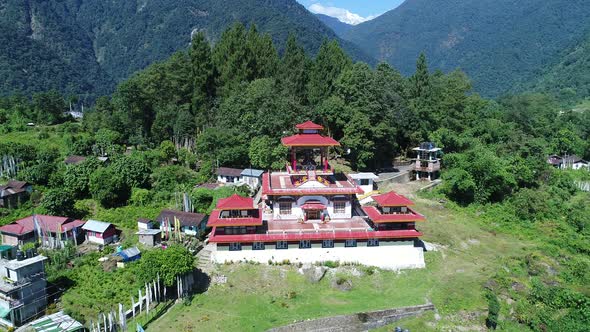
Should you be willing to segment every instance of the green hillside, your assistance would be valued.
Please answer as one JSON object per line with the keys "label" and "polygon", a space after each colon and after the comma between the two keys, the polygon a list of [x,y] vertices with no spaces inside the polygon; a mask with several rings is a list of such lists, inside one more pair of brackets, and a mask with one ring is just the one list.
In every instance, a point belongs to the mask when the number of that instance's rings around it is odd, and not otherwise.
{"label": "green hillside", "polygon": [[533,90],[547,92],[552,94],[561,101],[567,104],[572,104],[582,99],[590,97],[590,33],[587,38],[575,46],[565,51],[563,55],[557,63],[548,67],[547,71],[536,80],[522,87],[521,90]]}
{"label": "green hillside", "polygon": [[412,73],[415,67],[415,59],[420,52],[424,52],[433,68],[448,71],[459,67],[465,71],[473,81],[475,90],[487,96],[497,96],[510,89],[515,83],[527,81],[539,75],[545,67],[557,62],[563,50],[574,46],[582,40],[590,23],[590,2],[583,0],[556,0],[552,1],[534,0],[527,1],[499,0],[470,1],[466,0],[409,0],[397,8],[375,19],[356,26],[347,34],[346,39],[356,43],[376,58],[390,63],[406,74]]}
{"label": "green hillside", "polygon": [[[312,54],[316,52],[324,38],[337,39],[336,34],[294,0],[265,1],[261,0],[232,0],[220,2],[212,0],[145,1],[139,0],[125,1],[77,0],[53,1],[29,0],[12,0],[0,4],[0,41],[4,44],[0,51],[0,94],[7,94],[19,90],[28,94],[55,88],[67,93],[89,93],[97,95],[112,91],[116,83],[152,63],[166,59],[175,51],[187,48],[193,31],[205,31],[213,41],[217,40],[223,30],[236,21],[246,24],[255,23],[261,32],[268,32],[281,50],[289,33],[294,32],[306,50]],[[343,42],[343,48],[357,60],[372,61],[351,43]]]}

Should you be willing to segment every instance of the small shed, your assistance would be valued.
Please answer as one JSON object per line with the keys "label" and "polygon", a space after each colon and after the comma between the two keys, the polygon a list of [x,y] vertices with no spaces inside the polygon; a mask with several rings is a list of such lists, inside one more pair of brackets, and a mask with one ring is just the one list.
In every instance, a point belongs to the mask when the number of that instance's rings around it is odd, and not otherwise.
{"label": "small shed", "polygon": [[25,202],[29,197],[32,191],[32,186],[29,182],[11,180],[5,185],[0,185],[0,207],[9,208],[17,208],[21,204]]}
{"label": "small shed", "polygon": [[86,233],[86,240],[90,242],[104,245],[115,242],[115,238],[117,234],[117,231],[114,225],[109,223],[93,220],[88,220],[82,228]]}
{"label": "small shed", "polygon": [[248,169],[244,169],[241,173],[242,181],[246,184],[252,189],[256,189],[261,185],[263,172],[265,171],[255,169],[247,168]]}
{"label": "small shed", "polygon": [[132,247],[121,251],[114,254],[121,257],[123,262],[125,263],[135,261],[140,259],[141,258],[141,254],[140,250],[136,247]]}
{"label": "small shed", "polygon": [[153,227],[153,221],[150,220],[145,218],[140,218],[138,219],[138,223],[137,225],[139,230],[143,230],[152,229]]}
{"label": "small shed", "polygon": [[161,243],[161,230],[157,229],[141,229],[135,234],[139,237],[139,242],[147,246],[155,246]]}
{"label": "small shed", "polygon": [[351,179],[353,179],[356,184],[363,190],[366,195],[374,190],[374,181],[379,177],[373,173],[357,173],[355,174],[351,174],[349,175]]}
{"label": "small shed", "polygon": [[50,315],[44,316],[27,324],[26,326],[22,327],[23,332],[24,331],[45,332],[49,331],[56,332],[81,332],[86,330],[82,324],[63,312],[62,310],[58,312]]}

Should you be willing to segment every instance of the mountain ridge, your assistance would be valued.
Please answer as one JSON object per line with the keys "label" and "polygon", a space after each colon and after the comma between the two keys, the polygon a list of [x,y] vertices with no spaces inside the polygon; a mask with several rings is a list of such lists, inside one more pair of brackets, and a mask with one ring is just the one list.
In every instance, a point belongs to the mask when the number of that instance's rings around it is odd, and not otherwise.
{"label": "mountain ridge", "polygon": [[579,0],[558,0],[549,2],[538,0],[519,2],[511,0],[482,0],[477,2],[462,0],[440,0],[435,3],[427,0],[408,0],[398,7],[372,20],[353,27],[344,37],[368,51],[378,60],[388,62],[405,74],[412,74],[415,68],[415,60],[421,51],[426,54],[432,69],[448,71],[460,68],[472,78],[475,90],[487,96],[495,97],[509,90],[515,83],[533,79],[541,73],[546,66],[556,61],[563,49],[571,47],[584,38],[584,31],[590,24],[587,18],[590,14],[590,2]]}
{"label": "mountain ridge", "polygon": [[[95,96],[112,92],[116,83],[152,63],[165,60],[174,52],[188,47],[192,32],[202,30],[215,42],[224,29],[236,22],[247,24],[255,23],[260,31],[269,33],[280,48],[284,47],[288,34],[293,32],[308,53],[315,54],[324,38],[339,40],[346,51],[355,59],[370,62],[375,61],[353,44],[338,38],[336,34],[294,0],[278,0],[270,2],[263,0],[229,0],[222,3],[214,0],[179,0],[172,3],[164,0],[140,1],[63,0],[58,2],[37,0],[16,1],[10,0],[0,5],[0,28],[2,32],[0,40],[10,47],[0,49],[0,72],[4,78],[0,82],[0,94],[8,94],[19,91],[29,94],[54,88],[68,94],[91,94]],[[27,74],[26,65],[31,67]]]}

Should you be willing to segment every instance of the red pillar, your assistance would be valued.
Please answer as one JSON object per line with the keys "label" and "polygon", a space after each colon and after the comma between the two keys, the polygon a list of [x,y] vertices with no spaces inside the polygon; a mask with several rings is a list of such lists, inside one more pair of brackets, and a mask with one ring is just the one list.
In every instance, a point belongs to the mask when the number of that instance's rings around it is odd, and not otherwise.
{"label": "red pillar", "polygon": [[291,154],[292,164],[292,168],[295,173],[296,170],[296,164],[297,166],[296,159],[296,154],[295,147],[292,147],[291,152],[292,152]]}

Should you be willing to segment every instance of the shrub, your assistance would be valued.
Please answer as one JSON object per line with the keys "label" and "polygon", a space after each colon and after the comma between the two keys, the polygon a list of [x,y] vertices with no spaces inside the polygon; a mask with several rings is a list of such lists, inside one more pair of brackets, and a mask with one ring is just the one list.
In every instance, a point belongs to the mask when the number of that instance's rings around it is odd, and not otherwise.
{"label": "shrub", "polygon": [[498,322],[498,317],[500,309],[500,304],[497,297],[495,293],[489,291],[486,295],[488,302],[488,316],[486,319],[486,326],[490,329],[496,329]]}

